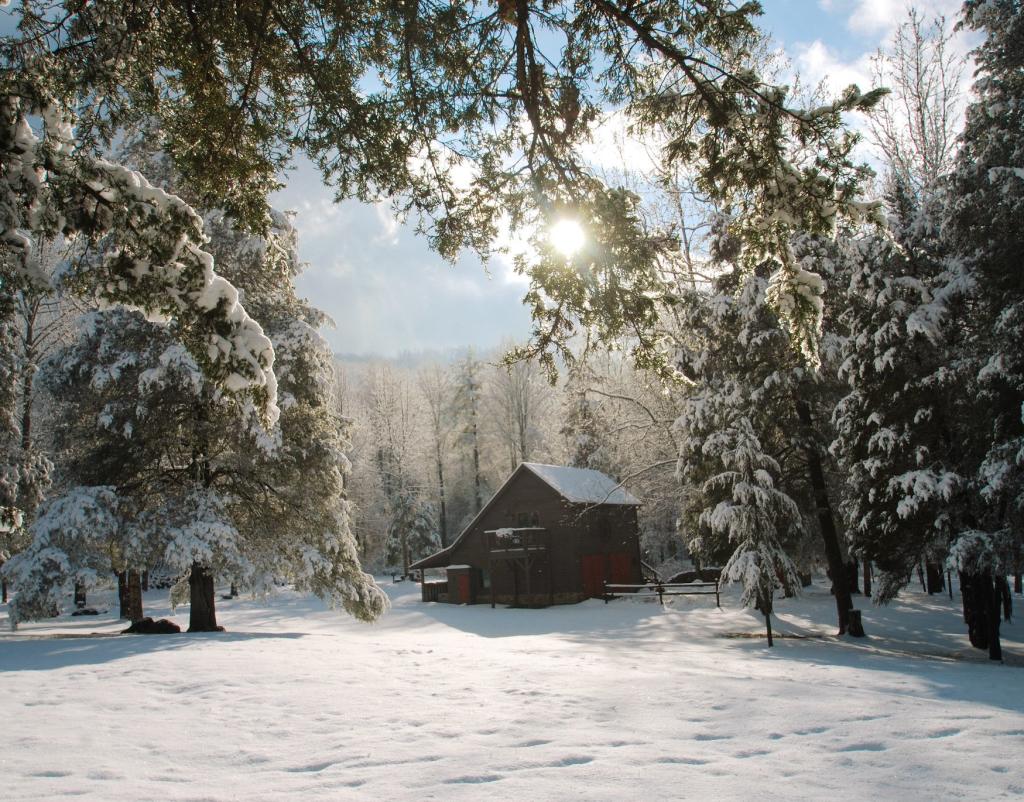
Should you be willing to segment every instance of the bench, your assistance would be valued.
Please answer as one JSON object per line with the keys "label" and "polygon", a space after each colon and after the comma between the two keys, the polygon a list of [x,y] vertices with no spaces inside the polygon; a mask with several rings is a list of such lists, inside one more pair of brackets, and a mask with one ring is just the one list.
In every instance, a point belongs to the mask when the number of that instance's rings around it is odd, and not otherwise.
{"label": "bench", "polygon": [[703,595],[714,594],[716,599],[716,607],[720,608],[720,584],[717,580],[713,582],[671,583],[656,582],[641,584],[625,584],[605,582],[603,598],[606,604],[612,599],[628,595],[634,597],[649,597],[658,596],[659,602],[664,605],[664,596]]}

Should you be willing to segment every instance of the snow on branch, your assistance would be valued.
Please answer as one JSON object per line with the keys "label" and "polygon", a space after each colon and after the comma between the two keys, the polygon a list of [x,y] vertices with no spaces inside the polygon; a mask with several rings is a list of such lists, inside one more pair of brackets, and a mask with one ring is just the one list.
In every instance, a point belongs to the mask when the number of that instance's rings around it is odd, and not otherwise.
{"label": "snow on branch", "polygon": [[108,543],[113,541],[120,528],[118,499],[114,488],[105,486],[90,487],[81,486],[70,489],[45,505],[30,529],[34,540],[26,550],[14,556],[3,568],[3,577],[18,590],[9,607],[10,624],[13,630],[20,621],[50,617],[58,611],[69,586],[75,582],[90,586],[95,584],[97,576],[110,570],[111,558]]}
{"label": "snow on branch", "polygon": [[65,282],[82,292],[94,292],[101,303],[135,306],[153,320],[177,320],[182,339],[205,371],[230,393],[252,395],[271,423],[279,416],[272,341],[240,303],[238,291],[214,270],[214,258],[204,248],[203,218],[182,199],[150,184],[139,172],[77,150],[67,115],[53,102],[38,109],[43,121],[43,139],[34,136],[19,99],[0,100],[0,154],[4,163],[0,191],[0,240],[16,253],[22,274],[35,276],[32,234],[62,232],[67,236],[83,234],[98,245],[98,255],[77,265]]}

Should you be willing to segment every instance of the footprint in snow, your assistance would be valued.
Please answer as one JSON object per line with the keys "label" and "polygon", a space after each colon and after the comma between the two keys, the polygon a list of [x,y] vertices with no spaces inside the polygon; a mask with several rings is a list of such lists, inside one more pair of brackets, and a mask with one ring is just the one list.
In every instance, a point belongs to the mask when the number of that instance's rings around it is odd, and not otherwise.
{"label": "footprint in snow", "polygon": [[588,764],[589,763],[593,762],[594,758],[590,756],[569,756],[549,763],[548,762],[547,766],[554,768]]}
{"label": "footprint in snow", "polygon": [[292,773],[319,773],[335,765],[335,762],[331,761],[317,763],[289,768],[285,770]]}
{"label": "footprint in snow", "polygon": [[949,728],[937,730],[929,734],[927,737],[931,739],[939,739],[953,736],[961,734],[962,730],[958,728]]}
{"label": "footprint in snow", "polygon": [[504,779],[499,775],[487,774],[485,775],[474,775],[451,778],[443,781],[446,784],[480,784],[494,782]]}
{"label": "footprint in snow", "polygon": [[888,747],[884,744],[879,742],[863,742],[849,745],[838,750],[840,752],[871,751],[876,752],[887,751]]}
{"label": "footprint in snow", "polygon": [[664,757],[656,759],[655,763],[669,765],[705,765],[709,763],[709,761],[704,759],[683,757]]}

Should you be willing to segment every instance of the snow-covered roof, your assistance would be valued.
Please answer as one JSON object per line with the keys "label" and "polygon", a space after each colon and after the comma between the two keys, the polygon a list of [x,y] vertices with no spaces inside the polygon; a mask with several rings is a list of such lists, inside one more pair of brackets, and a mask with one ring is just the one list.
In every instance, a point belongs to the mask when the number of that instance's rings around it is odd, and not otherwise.
{"label": "snow-covered roof", "polygon": [[639,505],[641,501],[626,490],[612,478],[596,470],[534,463],[523,463],[524,467],[530,470],[554,489],[567,500],[573,503],[626,505]]}
{"label": "snow-covered roof", "polygon": [[[604,504],[634,506],[641,504],[640,500],[624,489],[612,478],[596,470],[532,463],[521,463],[520,467],[512,473],[456,539],[453,543],[441,550],[412,564],[410,568],[415,570],[448,567],[448,560],[464,538],[488,512],[495,501],[521,472],[525,469],[534,473],[570,503],[589,504]],[[503,532],[539,531],[544,527],[508,527],[486,531],[490,534],[499,534]]]}

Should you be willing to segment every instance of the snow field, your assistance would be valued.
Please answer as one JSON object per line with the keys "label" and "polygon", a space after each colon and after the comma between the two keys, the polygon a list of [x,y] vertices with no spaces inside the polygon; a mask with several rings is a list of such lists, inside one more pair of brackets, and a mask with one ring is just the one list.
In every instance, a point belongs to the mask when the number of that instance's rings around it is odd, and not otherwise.
{"label": "snow field", "polygon": [[[728,593],[720,611],[707,598],[683,597],[665,611],[656,603],[625,600],[532,610],[421,604],[417,584],[384,582],[394,607],[377,625],[364,625],[324,608],[317,600],[289,592],[268,599],[220,601],[219,616],[227,633],[177,636],[67,637],[122,629],[110,613],[94,618],[61,618],[0,635],[4,747],[0,761],[6,799],[258,800],[263,799],[420,800],[526,799],[530,800],[713,799],[818,799],[839,793],[845,798],[918,800],[1024,796],[1024,626],[1004,625],[1005,664],[994,664],[968,646],[955,602],[910,591],[890,608],[865,610],[868,640],[832,639],[834,608],[828,594],[817,588],[801,599],[778,602],[777,629],[790,635],[765,648],[760,617],[738,608]],[[161,591],[147,596],[147,615],[169,616]],[[178,608],[177,622],[187,624],[187,609]]]}

